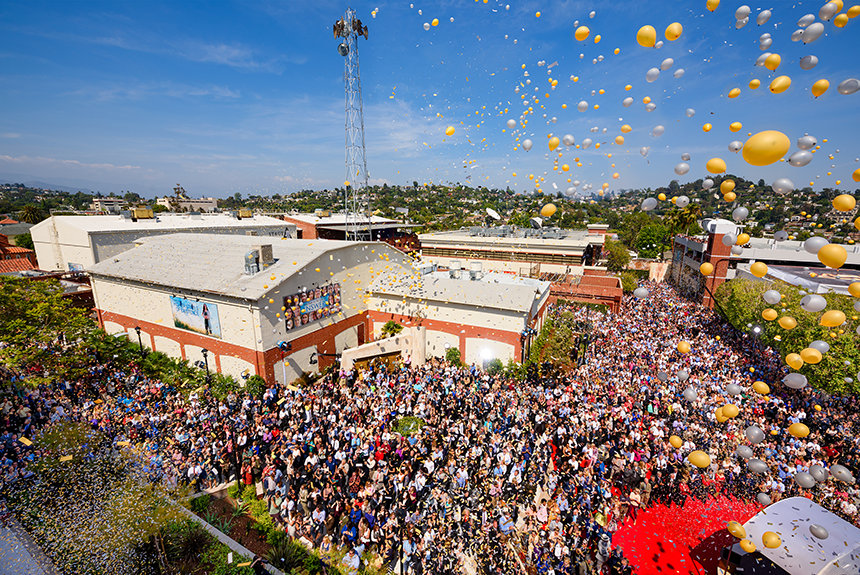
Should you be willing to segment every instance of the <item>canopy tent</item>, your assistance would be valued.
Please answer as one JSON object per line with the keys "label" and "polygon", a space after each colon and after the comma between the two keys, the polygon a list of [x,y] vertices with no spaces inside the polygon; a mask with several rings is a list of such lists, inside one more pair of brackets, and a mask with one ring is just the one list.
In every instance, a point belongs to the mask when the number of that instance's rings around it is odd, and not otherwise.
{"label": "canopy tent", "polygon": [[[754,543],[759,552],[792,575],[857,575],[860,571],[860,529],[817,504],[803,497],[794,497],[779,501],[767,507],[744,524],[747,538]],[[764,547],[762,535],[767,531],[776,533],[781,538],[781,546],[774,548]],[[827,534],[827,538],[816,537],[810,530],[810,526],[823,527]]]}

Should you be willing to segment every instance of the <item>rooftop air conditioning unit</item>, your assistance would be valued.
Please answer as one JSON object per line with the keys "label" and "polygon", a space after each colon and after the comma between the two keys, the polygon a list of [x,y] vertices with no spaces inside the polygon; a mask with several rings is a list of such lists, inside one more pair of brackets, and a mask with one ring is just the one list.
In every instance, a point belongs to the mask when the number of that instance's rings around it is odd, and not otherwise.
{"label": "rooftop air conditioning unit", "polygon": [[246,275],[254,275],[260,271],[259,258],[259,254],[257,250],[253,250],[246,253],[244,257],[244,266]]}
{"label": "rooftop air conditioning unit", "polygon": [[246,218],[253,218],[253,214],[252,210],[245,208],[243,208],[238,210],[238,217],[239,219]]}
{"label": "rooftop air conditioning unit", "polygon": [[268,267],[274,263],[273,253],[272,248],[272,244],[263,244],[254,246],[253,249],[256,250],[259,255],[259,262],[261,269]]}
{"label": "rooftop air conditioning unit", "polygon": [[154,213],[152,209],[148,208],[133,208],[132,212],[134,219],[154,219]]}

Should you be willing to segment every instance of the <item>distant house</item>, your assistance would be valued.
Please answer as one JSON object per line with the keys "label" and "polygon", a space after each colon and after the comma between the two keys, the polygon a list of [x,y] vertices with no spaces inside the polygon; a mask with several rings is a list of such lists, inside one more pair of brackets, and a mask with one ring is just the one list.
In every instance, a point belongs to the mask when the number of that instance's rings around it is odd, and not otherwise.
{"label": "distant house", "polygon": [[101,212],[112,214],[118,214],[126,207],[126,203],[123,198],[113,197],[94,197],[91,206],[92,211]]}
{"label": "distant house", "polygon": [[212,212],[216,211],[218,204],[217,198],[179,198],[166,196],[168,197],[157,198],[157,204],[173,211],[189,211]]}
{"label": "distant house", "polygon": [[36,256],[35,251],[13,245],[5,234],[0,234],[0,274],[16,273],[17,272],[36,269]]}
{"label": "distant house", "polygon": [[28,233],[33,224],[18,221],[8,217],[0,219],[0,233],[6,236],[9,241],[13,244],[15,244],[15,237],[24,234]]}

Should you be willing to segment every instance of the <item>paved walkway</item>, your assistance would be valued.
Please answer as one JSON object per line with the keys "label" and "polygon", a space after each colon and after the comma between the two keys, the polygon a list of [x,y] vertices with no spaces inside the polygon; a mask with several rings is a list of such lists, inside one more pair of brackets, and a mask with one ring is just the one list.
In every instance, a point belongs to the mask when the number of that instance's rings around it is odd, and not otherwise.
{"label": "paved walkway", "polygon": [[[8,518],[4,524],[0,526],[0,575],[52,575],[56,573],[41,551],[35,545],[17,523],[12,518]],[[41,565],[45,563],[45,568]]]}

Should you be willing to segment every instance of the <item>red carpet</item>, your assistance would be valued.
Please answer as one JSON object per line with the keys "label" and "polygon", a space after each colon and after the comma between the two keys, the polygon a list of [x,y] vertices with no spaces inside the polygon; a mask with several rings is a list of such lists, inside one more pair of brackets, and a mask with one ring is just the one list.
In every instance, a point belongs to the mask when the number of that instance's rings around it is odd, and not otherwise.
{"label": "red carpet", "polygon": [[725,529],[726,522],[732,520],[743,523],[757,513],[762,507],[757,504],[721,496],[704,502],[689,497],[683,507],[658,505],[653,505],[639,514],[636,526],[629,521],[614,534],[612,541],[613,547],[618,546],[635,568],[637,575],[659,575],[680,574],[711,575],[715,572],[722,548],[736,541]]}

